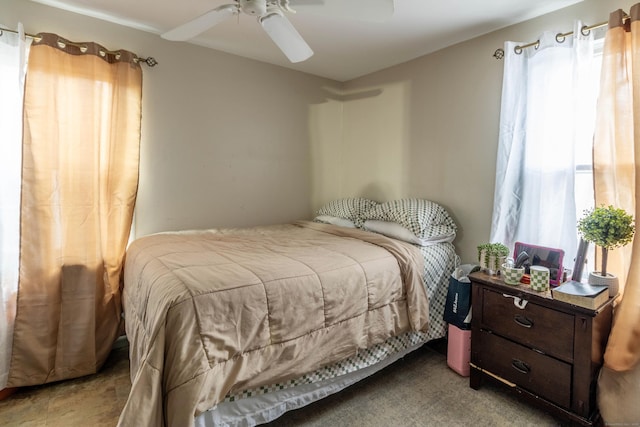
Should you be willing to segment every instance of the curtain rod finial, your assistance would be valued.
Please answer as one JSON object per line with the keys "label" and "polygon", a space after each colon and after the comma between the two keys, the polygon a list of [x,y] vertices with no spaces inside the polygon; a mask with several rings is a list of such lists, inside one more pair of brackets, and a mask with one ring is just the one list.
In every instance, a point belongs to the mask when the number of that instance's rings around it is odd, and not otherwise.
{"label": "curtain rod finial", "polygon": [[498,60],[502,59],[504,56],[504,50],[501,48],[497,48],[493,55],[493,57],[494,57]]}
{"label": "curtain rod finial", "polygon": [[146,57],[148,58],[141,58],[141,60],[145,62],[149,67],[153,67],[158,64],[157,60],[155,58],[151,57]]}

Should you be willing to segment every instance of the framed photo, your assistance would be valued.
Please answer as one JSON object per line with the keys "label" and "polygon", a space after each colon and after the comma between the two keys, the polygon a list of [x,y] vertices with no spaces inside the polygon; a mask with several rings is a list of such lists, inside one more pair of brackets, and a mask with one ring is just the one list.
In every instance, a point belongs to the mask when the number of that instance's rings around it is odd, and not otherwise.
{"label": "framed photo", "polygon": [[528,260],[524,262],[525,274],[529,274],[529,268],[533,265],[539,265],[549,268],[550,272],[550,285],[556,286],[561,283],[563,274],[563,263],[564,251],[560,249],[546,247],[519,242],[515,242],[514,256],[513,257],[515,261],[524,251],[528,256]]}

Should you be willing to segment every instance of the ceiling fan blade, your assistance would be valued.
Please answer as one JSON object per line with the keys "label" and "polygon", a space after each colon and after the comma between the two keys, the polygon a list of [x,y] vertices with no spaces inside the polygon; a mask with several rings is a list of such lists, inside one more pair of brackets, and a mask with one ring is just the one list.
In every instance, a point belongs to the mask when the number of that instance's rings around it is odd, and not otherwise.
{"label": "ceiling fan blade", "polygon": [[383,22],[389,20],[392,16],[394,12],[394,0],[289,0],[292,8],[297,11],[319,15],[352,19],[357,20],[375,22]]}
{"label": "ceiling fan blade", "polygon": [[313,55],[313,51],[308,45],[286,17],[277,12],[273,12],[261,17],[259,21],[265,31],[292,63],[302,62]]}
{"label": "ceiling fan blade", "polygon": [[239,13],[238,6],[234,4],[226,4],[212,10],[192,20],[169,31],[161,35],[162,38],[174,41],[185,41],[190,39]]}

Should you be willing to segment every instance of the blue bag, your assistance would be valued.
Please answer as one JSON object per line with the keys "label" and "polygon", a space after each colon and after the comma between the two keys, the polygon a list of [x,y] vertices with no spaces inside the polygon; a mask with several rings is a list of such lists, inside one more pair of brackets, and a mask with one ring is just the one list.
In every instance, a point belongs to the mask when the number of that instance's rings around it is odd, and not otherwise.
{"label": "blue bag", "polygon": [[475,264],[465,264],[456,268],[449,279],[449,285],[445,304],[444,317],[444,321],[457,327],[464,330],[471,330],[471,284],[470,280],[467,276],[471,273],[480,269],[479,265]]}

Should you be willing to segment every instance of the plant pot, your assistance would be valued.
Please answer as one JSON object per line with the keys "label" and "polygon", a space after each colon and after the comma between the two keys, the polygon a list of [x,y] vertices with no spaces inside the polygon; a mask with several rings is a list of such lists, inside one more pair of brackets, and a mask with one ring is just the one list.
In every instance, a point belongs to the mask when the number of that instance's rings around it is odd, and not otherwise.
{"label": "plant pot", "polygon": [[485,256],[484,249],[480,254],[479,264],[484,271],[488,274],[492,275],[496,275],[500,272],[500,268],[506,261],[506,256],[499,256],[493,255]]}
{"label": "plant pot", "polygon": [[600,272],[590,272],[588,280],[588,284],[593,285],[604,285],[609,287],[609,296],[614,297],[618,294],[619,288],[618,277],[607,272],[606,276],[602,276]]}

